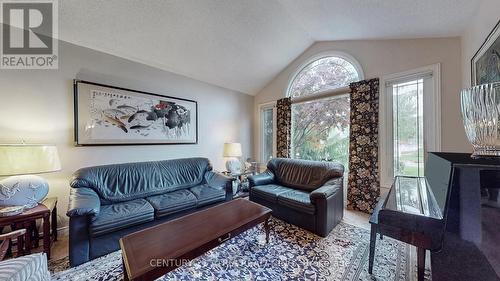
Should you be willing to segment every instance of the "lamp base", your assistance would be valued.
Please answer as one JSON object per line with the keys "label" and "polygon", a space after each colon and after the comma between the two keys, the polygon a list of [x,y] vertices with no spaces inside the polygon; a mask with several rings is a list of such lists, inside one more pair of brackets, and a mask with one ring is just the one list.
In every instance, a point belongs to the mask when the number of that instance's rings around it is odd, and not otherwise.
{"label": "lamp base", "polygon": [[241,173],[241,167],[242,167],[241,163],[238,158],[233,157],[226,159],[226,169],[232,174],[237,174]]}
{"label": "lamp base", "polygon": [[26,208],[32,208],[37,206],[39,202],[47,196],[48,192],[48,184],[46,180],[41,177],[34,175],[23,175],[21,176],[13,176],[0,181],[0,206],[23,206]]}

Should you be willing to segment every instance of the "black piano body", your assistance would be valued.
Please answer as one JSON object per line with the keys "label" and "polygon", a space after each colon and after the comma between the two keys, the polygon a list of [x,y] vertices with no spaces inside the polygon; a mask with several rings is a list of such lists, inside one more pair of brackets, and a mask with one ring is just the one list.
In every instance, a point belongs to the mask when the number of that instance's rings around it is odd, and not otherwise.
{"label": "black piano body", "polygon": [[377,233],[381,235],[393,238],[417,247],[417,270],[418,280],[424,280],[425,258],[426,250],[438,251],[442,248],[444,235],[446,228],[446,222],[451,193],[451,189],[453,177],[453,164],[445,159],[433,153],[429,153],[426,160],[425,173],[426,177],[396,177],[392,186],[386,197],[379,201],[370,219],[371,228],[370,247],[369,271],[371,275],[373,267]]}
{"label": "black piano body", "polygon": [[[391,237],[417,247],[418,280],[424,280],[425,250],[431,250],[433,268],[439,275],[440,280],[499,280],[500,261],[491,262],[500,254],[500,244],[492,245],[489,232],[483,230],[484,227],[497,229],[500,220],[482,219],[482,213],[493,204],[495,214],[500,214],[500,158],[489,158],[473,159],[467,153],[428,153],[425,166],[425,178],[396,178],[387,196],[379,201],[370,219],[371,228],[369,272],[372,272],[377,233]],[[481,249],[485,244],[485,236],[487,241],[486,246],[495,247],[493,254],[484,254]],[[484,191],[488,192],[485,203],[483,197]],[[438,267],[434,268],[435,257]],[[496,242],[497,233],[492,239]]]}

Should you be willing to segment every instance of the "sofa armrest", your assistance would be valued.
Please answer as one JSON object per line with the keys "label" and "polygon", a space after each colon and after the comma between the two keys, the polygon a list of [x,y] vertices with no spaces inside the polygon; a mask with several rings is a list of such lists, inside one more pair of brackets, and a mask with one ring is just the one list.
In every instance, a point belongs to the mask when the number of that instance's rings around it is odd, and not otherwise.
{"label": "sofa armrest", "polygon": [[205,175],[205,180],[209,186],[220,190],[224,189],[226,193],[226,201],[228,201],[232,199],[233,193],[233,179],[220,173],[212,171],[208,171]]}
{"label": "sofa armrest", "polygon": [[315,190],[310,193],[310,199],[313,204],[318,200],[324,200],[340,191],[343,187],[343,178],[338,178],[329,181],[319,188]]}
{"label": "sofa armrest", "polygon": [[69,203],[67,214],[68,217],[82,216],[91,215],[98,215],[100,211],[100,201],[99,197],[95,191],[89,188],[71,188]]}
{"label": "sofa armrest", "polygon": [[341,177],[329,181],[319,188],[310,193],[310,197],[311,203],[315,205],[316,211],[315,219],[316,221],[316,233],[325,238],[335,226],[342,220],[344,211],[343,192],[343,178]]}
{"label": "sofa armrest", "polygon": [[249,185],[251,187],[261,185],[265,185],[269,184],[274,183],[275,179],[275,177],[273,173],[271,171],[267,170],[265,172],[257,175],[253,175],[248,177]]}
{"label": "sofa armrest", "polygon": [[232,178],[231,178],[220,173],[210,171],[205,174],[205,179],[208,185],[214,188],[219,189],[225,189],[229,186],[232,187]]}

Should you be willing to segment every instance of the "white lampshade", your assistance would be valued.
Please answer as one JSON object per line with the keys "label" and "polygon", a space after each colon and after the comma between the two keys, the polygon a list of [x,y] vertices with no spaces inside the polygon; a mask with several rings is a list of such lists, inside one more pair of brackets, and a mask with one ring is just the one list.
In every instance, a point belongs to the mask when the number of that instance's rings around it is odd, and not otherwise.
{"label": "white lampshade", "polygon": [[44,173],[53,172],[61,170],[61,166],[57,149],[57,147],[53,145],[41,145],[19,144],[17,145],[0,145],[0,176],[8,176],[23,175]]}
{"label": "white lampshade", "polygon": [[226,157],[241,157],[242,155],[241,143],[225,143],[224,146],[224,151],[223,156]]}

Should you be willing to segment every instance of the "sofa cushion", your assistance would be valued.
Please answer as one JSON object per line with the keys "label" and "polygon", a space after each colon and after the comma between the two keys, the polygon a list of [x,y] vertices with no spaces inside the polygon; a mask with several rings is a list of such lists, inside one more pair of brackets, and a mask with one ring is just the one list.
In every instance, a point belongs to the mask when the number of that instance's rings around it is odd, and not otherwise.
{"label": "sofa cushion", "polygon": [[191,188],[189,189],[196,197],[198,203],[197,204],[198,206],[202,206],[225,200],[226,195],[224,189],[218,189],[211,187],[206,184],[202,184],[204,185],[199,185]]}
{"label": "sofa cushion", "polygon": [[310,193],[298,190],[290,190],[279,194],[277,200],[278,204],[282,205],[295,210],[309,214],[315,214],[315,207],[310,201]]}
{"label": "sofa cushion", "polygon": [[179,190],[167,193],[145,198],[154,207],[156,217],[161,217],[165,216],[188,209],[195,208],[197,203],[197,199],[194,194],[187,190]]}
{"label": "sofa cushion", "polygon": [[333,178],[339,178],[343,176],[344,168],[342,164],[334,162],[301,160],[297,159],[279,158],[273,158],[268,163],[267,167],[275,176],[275,181],[279,184],[296,189],[299,189],[307,191],[312,191],[322,186],[329,180]]}
{"label": "sofa cushion", "polygon": [[263,185],[255,186],[251,187],[251,193],[256,196],[258,196],[262,198],[272,202],[276,202],[279,194],[290,191],[291,189],[283,186],[272,184],[268,184],[270,185]]}
{"label": "sofa cushion", "polygon": [[148,222],[154,220],[154,209],[145,199],[138,199],[130,201],[106,205],[102,205],[100,211],[99,215],[93,217],[90,223],[90,234],[93,236],[97,236],[123,229],[131,226]]}
{"label": "sofa cushion", "polygon": [[180,159],[160,161],[133,163],[119,164],[82,168],[74,173],[71,183],[71,187],[78,188],[91,188],[98,194],[103,203],[109,203],[122,202],[140,198],[144,198],[177,190],[184,189],[198,185],[202,183],[206,172],[212,170],[209,160],[205,158],[188,158],[186,159]]}

